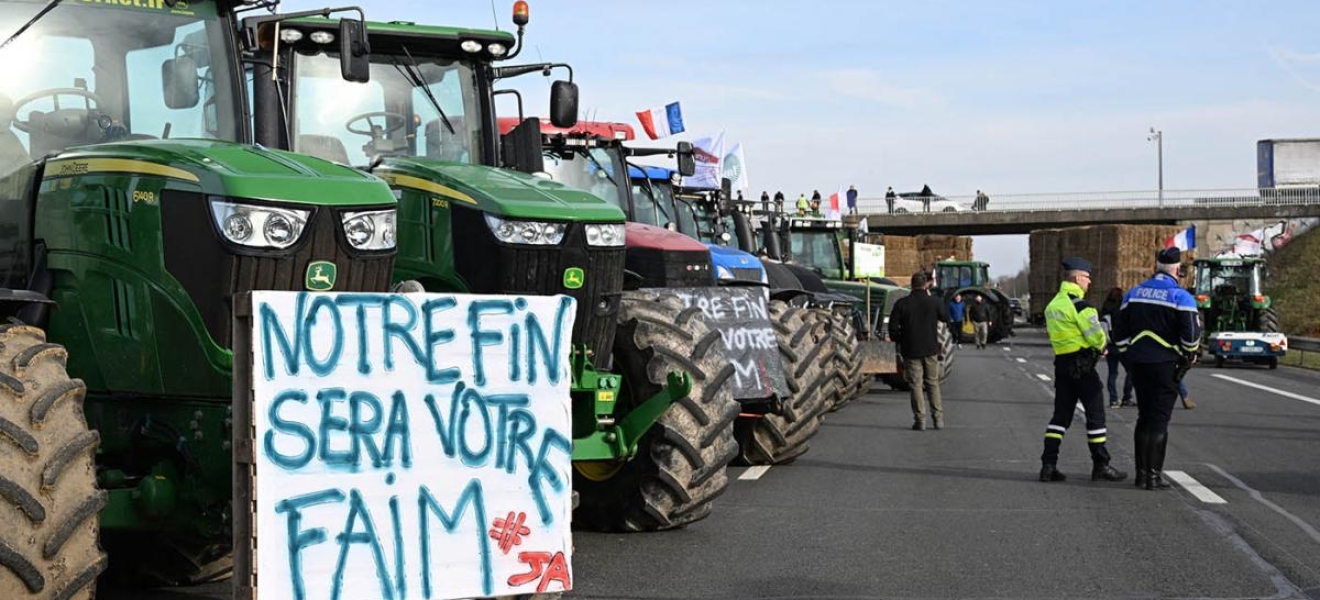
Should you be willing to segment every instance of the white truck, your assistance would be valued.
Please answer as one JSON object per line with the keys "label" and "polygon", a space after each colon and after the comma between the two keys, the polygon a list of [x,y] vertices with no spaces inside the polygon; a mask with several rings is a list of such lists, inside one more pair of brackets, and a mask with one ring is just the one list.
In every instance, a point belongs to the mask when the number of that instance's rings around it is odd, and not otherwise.
{"label": "white truck", "polygon": [[1257,167],[1258,187],[1263,190],[1269,189],[1308,188],[1320,187],[1320,137],[1309,139],[1271,139],[1257,141]]}

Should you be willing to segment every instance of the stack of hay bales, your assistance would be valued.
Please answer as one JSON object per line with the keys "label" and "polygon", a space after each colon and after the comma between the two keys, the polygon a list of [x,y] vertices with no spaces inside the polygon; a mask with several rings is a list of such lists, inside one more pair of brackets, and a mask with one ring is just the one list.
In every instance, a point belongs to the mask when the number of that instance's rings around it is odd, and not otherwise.
{"label": "stack of hay bales", "polygon": [[927,234],[917,236],[917,247],[920,267],[928,271],[933,270],[934,264],[939,261],[946,260],[968,261],[972,259],[972,241],[971,237],[948,235]]}
{"label": "stack of hay bales", "polygon": [[[1126,291],[1151,276],[1157,251],[1165,246],[1166,239],[1182,230],[1177,226],[1151,225],[1099,225],[1064,229],[1034,231],[1030,236],[1030,279],[1031,305],[1033,314],[1041,314],[1049,300],[1057,293],[1061,277],[1061,263],[1064,258],[1079,257],[1089,260],[1093,266],[1092,280],[1087,296],[1088,302],[1097,307],[1101,306],[1109,290],[1114,287],[1119,287]],[[1190,263],[1190,258],[1185,256],[1185,262]]]}
{"label": "stack of hay bales", "polygon": [[920,265],[918,255],[916,237],[885,235],[883,241],[885,249],[885,270],[886,276],[902,285],[906,286],[911,275],[919,269]]}

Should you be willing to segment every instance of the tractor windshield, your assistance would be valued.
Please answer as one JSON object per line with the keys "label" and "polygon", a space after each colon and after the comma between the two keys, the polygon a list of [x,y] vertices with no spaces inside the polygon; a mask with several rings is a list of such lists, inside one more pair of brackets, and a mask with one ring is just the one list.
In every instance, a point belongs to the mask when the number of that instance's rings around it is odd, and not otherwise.
{"label": "tractor windshield", "polygon": [[1247,264],[1235,261],[1218,263],[1210,262],[1197,264],[1196,283],[1196,291],[1198,295],[1212,296],[1217,295],[1257,295],[1261,293],[1259,263]]}
{"label": "tractor windshield", "polygon": [[[141,0],[133,3],[97,4],[66,2],[56,6],[0,51],[0,63],[6,66],[0,81],[0,178],[39,157],[73,146],[122,141],[174,138],[210,138],[233,141],[239,138],[238,84],[234,79],[227,23],[217,18],[211,3],[180,4],[171,9],[163,0]],[[0,43],[12,36],[49,3],[24,0],[0,3]]]}
{"label": "tractor windshield", "polygon": [[836,232],[832,230],[807,230],[792,230],[791,235],[791,254],[793,262],[818,271],[824,277],[828,279],[843,279],[843,265],[838,248]]}
{"label": "tractor windshield", "polygon": [[634,179],[632,186],[634,206],[634,213],[631,220],[640,223],[662,227],[674,221],[672,214],[673,208],[673,201],[671,189],[667,181]]}
{"label": "tractor windshield", "polygon": [[626,177],[627,168],[610,149],[597,147],[589,148],[572,146],[552,150],[547,148],[544,154],[544,168],[554,181],[579,190],[586,191],[626,211],[628,189],[620,185],[620,177]]}
{"label": "tractor windshield", "polygon": [[481,164],[482,121],[473,66],[465,61],[423,56],[413,49],[411,55],[371,54],[370,82],[358,83],[343,79],[338,53],[331,51],[296,55],[296,80],[292,140],[293,150],[345,164],[366,165],[379,156],[404,156],[471,164]]}
{"label": "tractor windshield", "polygon": [[947,289],[955,289],[969,287],[979,284],[974,278],[973,266],[962,264],[964,265],[937,265],[936,272],[936,282],[939,287]]}

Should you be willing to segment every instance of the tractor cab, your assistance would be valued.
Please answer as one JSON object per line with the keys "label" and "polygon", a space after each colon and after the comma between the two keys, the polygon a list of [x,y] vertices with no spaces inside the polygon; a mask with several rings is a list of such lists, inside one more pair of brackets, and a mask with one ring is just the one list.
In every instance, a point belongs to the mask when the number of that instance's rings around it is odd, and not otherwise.
{"label": "tractor cab", "polygon": [[1222,258],[1218,259],[1198,259],[1193,262],[1195,273],[1194,293],[1203,324],[1203,349],[1212,355],[1216,366],[1222,366],[1227,360],[1239,360],[1276,368],[1279,360],[1287,351],[1287,337],[1279,331],[1279,319],[1270,297],[1263,293],[1262,283],[1265,277],[1266,261],[1258,258]]}
{"label": "tractor cab", "polygon": [[1264,308],[1267,302],[1262,286],[1266,264],[1264,260],[1249,258],[1239,259],[1199,259],[1194,261],[1195,279],[1194,292],[1199,307],[1208,308],[1227,302],[1244,300],[1254,304],[1259,304],[1258,308]]}
{"label": "tractor cab", "polygon": [[794,217],[789,220],[789,256],[791,261],[814,271],[826,279],[853,279],[847,267],[844,241],[849,239],[849,230],[842,221],[822,218]]}
{"label": "tractor cab", "polygon": [[934,277],[934,287],[942,290],[949,289],[961,290],[965,288],[989,288],[991,281],[988,272],[989,265],[983,262],[961,261],[941,261],[935,264]]}

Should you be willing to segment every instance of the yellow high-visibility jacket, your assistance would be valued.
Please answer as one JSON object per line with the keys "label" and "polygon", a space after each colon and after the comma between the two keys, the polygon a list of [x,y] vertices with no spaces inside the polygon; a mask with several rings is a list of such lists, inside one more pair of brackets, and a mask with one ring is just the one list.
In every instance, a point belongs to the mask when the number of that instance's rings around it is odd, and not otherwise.
{"label": "yellow high-visibility jacket", "polygon": [[1087,347],[1102,352],[1106,344],[1106,336],[1097,312],[1084,298],[1084,292],[1080,286],[1072,282],[1065,281],[1061,284],[1059,292],[1046,307],[1045,316],[1048,334],[1055,354],[1060,355],[1075,353]]}

